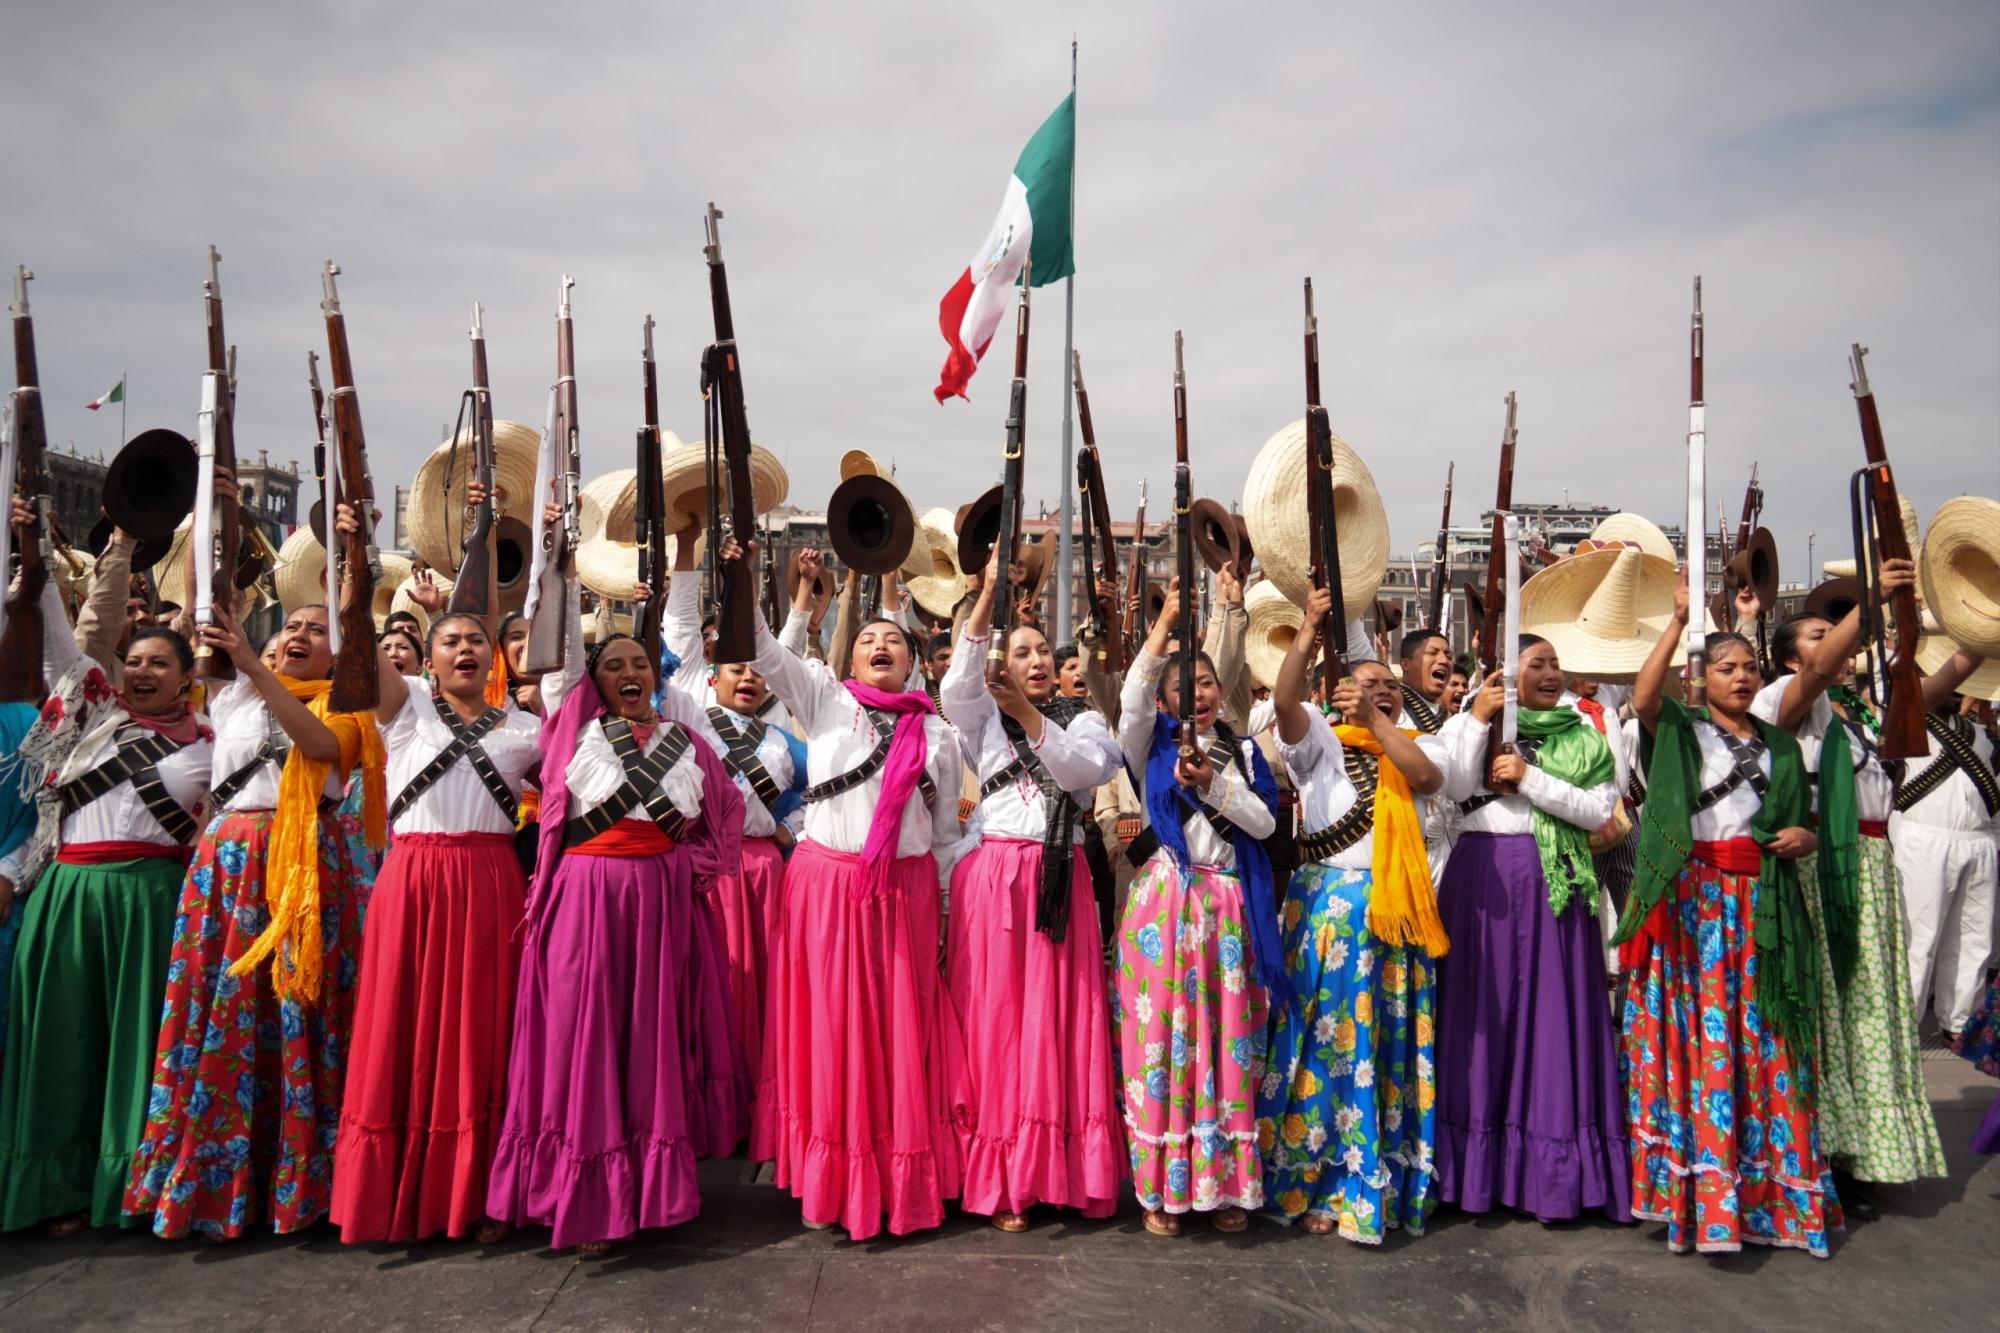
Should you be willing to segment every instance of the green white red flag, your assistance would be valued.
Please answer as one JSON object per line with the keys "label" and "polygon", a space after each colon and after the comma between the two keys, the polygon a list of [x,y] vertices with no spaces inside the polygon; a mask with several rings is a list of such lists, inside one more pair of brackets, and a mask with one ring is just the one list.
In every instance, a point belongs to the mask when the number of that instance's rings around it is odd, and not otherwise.
{"label": "green white red flag", "polygon": [[994,225],[972,260],[940,303],[940,328],[951,349],[934,393],[940,404],[952,396],[967,397],[966,387],[1002,320],[1026,262],[1031,286],[1043,286],[1073,274],[1071,206],[1075,144],[1074,93],[1064,99],[1029,141],[1016,162]]}
{"label": "green white red flag", "polygon": [[120,380],[108,391],[100,397],[85,404],[86,409],[94,411],[104,406],[122,402],[125,394],[125,377],[121,376]]}

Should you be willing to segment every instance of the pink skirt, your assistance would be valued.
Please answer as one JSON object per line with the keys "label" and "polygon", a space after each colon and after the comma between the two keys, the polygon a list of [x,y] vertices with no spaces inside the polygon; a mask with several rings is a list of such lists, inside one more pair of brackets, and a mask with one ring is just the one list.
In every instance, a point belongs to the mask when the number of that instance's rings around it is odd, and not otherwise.
{"label": "pink skirt", "polygon": [[962,1207],[973,1214],[1020,1213],[1038,1203],[1081,1209],[1089,1218],[1113,1215],[1127,1170],[1115,1092],[1102,942],[1089,874],[1080,846],[1072,854],[1069,922],[1064,942],[1057,944],[1034,926],[1044,850],[1038,841],[989,835],[954,870],[945,977],[966,1040],[969,1112],[961,1138],[965,1160]]}
{"label": "pink skirt", "polygon": [[727,960],[726,976],[740,1043],[753,1073],[761,1068],[764,1004],[771,971],[771,957],[779,942],[785,861],[773,838],[745,838],[742,842],[741,873],[718,878],[712,900]]}
{"label": "pink skirt", "polygon": [[928,853],[895,861],[887,891],[868,899],[854,897],[860,858],[804,841],[788,863],[780,944],[773,953],[760,1081],[753,1114],[752,1157],[775,1163],[775,1183],[801,1201],[808,1223],[842,1225],[856,1241],[879,1233],[885,1212],[893,1235],[940,1226],[944,1199],[959,1195],[961,1170],[956,1121],[963,1111],[963,1045],[959,1026],[938,971],[940,898],[935,859]]}

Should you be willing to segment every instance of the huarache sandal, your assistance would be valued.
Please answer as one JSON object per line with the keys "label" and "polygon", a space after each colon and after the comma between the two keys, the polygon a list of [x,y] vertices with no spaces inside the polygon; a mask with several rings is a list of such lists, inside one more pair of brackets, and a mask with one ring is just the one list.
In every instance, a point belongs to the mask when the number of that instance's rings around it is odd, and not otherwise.
{"label": "huarache sandal", "polygon": [[1029,1221],[1025,1214],[1006,1212],[995,1212],[991,1219],[992,1224],[995,1228],[1008,1233],[1022,1233],[1029,1229]]}
{"label": "huarache sandal", "polygon": [[1178,1236],[1181,1230],[1179,1218],[1160,1210],[1148,1210],[1144,1217],[1144,1224],[1147,1231],[1156,1235],[1169,1237]]}
{"label": "huarache sandal", "polygon": [[1335,1223],[1332,1217],[1321,1214],[1308,1214],[1302,1220],[1302,1226],[1306,1232],[1317,1235],[1324,1235],[1333,1232],[1335,1228]]}
{"label": "huarache sandal", "polygon": [[1247,1228],[1249,1219],[1244,1209],[1233,1206],[1216,1211],[1212,1216],[1212,1223],[1217,1230],[1230,1233],[1242,1232]]}
{"label": "huarache sandal", "polygon": [[51,1237],[62,1238],[76,1235],[86,1228],[87,1213],[82,1210],[66,1216],[50,1220],[45,1227],[46,1234]]}
{"label": "huarache sandal", "polygon": [[475,1232],[475,1241],[482,1246],[495,1245],[505,1241],[513,1234],[514,1228],[511,1223],[489,1218],[481,1222]]}
{"label": "huarache sandal", "polygon": [[613,1242],[607,1241],[580,1243],[575,1248],[578,1257],[584,1259],[595,1259],[609,1256],[613,1252],[614,1246]]}

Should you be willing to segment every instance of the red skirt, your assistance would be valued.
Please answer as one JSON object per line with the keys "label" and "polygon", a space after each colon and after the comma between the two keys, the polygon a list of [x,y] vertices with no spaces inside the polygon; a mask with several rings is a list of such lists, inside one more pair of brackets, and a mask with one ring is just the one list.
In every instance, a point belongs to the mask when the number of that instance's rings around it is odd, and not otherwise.
{"label": "red skirt", "polygon": [[508,834],[405,834],[396,836],[375,885],[366,923],[348,1081],[336,1149],[337,1166],[330,1215],[346,1243],[416,1240],[442,1232],[454,1237],[466,1235],[484,1217],[488,1174],[504,1108],[509,1042],[526,884]]}
{"label": "red skirt", "polygon": [[760,1069],[766,989],[769,982],[771,957],[779,942],[785,861],[773,838],[746,838],[742,840],[741,872],[719,878],[712,898],[727,960],[726,976],[741,1045],[752,1073]]}

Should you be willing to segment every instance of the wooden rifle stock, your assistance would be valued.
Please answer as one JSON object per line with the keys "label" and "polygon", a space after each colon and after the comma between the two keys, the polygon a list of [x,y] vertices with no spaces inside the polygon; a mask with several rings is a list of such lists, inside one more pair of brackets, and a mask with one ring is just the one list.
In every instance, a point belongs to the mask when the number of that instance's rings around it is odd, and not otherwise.
{"label": "wooden rifle stock", "polygon": [[1426,630],[1439,630],[1443,622],[1444,600],[1447,594],[1448,564],[1447,552],[1456,462],[1449,463],[1441,517],[1434,553]]}
{"label": "wooden rifle stock", "polygon": [[1885,759],[1917,758],[1928,754],[1920,671],[1916,659],[1919,619],[1914,587],[1901,587],[1890,595],[1888,609],[1894,620],[1894,646],[1885,652],[1878,578],[1880,561],[1911,559],[1876,402],[1867,378],[1864,347],[1854,343],[1851,355],[1852,383],[1867,461],[1864,469],[1866,509],[1871,518],[1875,568],[1868,566],[1868,553],[1857,540],[1857,565],[1864,579],[1864,630],[1872,629],[1874,647],[1882,675],[1880,754]]}
{"label": "wooden rifle stock", "polygon": [[1086,593],[1095,642],[1094,651],[1100,671],[1123,671],[1128,663],[1124,636],[1113,628],[1113,618],[1098,590],[1099,582],[1116,583],[1118,573],[1115,544],[1101,462],[1080,363],[1080,354],[1073,353],[1073,380],[1083,446],[1077,458],[1077,482],[1083,517],[1082,535]]}
{"label": "wooden rifle stock", "polygon": [[635,539],[638,545],[639,581],[650,590],[634,609],[635,636],[646,650],[658,676],[660,670],[667,562],[661,443],[658,416],[658,384],[653,342],[654,319],[648,314],[643,325],[642,375],[643,423],[637,434],[637,471],[635,517]]}
{"label": "wooden rifle stock", "polygon": [[[473,615],[485,620],[494,614],[497,598],[494,540],[495,505],[494,494],[496,461],[493,422],[481,307],[475,302],[469,336],[472,361],[472,385],[461,401],[461,419],[468,417],[473,451],[472,476],[484,489],[485,499],[471,508],[471,518],[462,546],[462,555],[447,609],[452,613]],[[454,446],[464,435],[455,429]]]}
{"label": "wooden rifle stock", "polygon": [[[208,247],[209,275],[204,285],[208,372],[220,379],[213,425],[215,469],[226,469],[233,478],[237,464],[233,430],[234,397],[234,350],[227,343],[219,281],[219,253],[213,245]],[[227,606],[232,603],[241,545],[240,502],[217,497],[215,505],[215,529],[212,552],[211,599]],[[196,644],[196,675],[209,681],[225,681],[235,678],[235,667],[227,655],[204,644]],[[208,540],[208,533],[195,533],[192,539]]]}
{"label": "wooden rifle stock", "polygon": [[48,483],[46,475],[46,426],[41,399],[34,332],[26,284],[34,275],[23,266],[17,266],[11,307],[17,388],[14,392],[15,475],[6,481],[36,510],[37,526],[19,552],[19,575],[6,597],[4,631],[0,631],[0,699],[10,702],[39,702],[44,694],[44,637],[51,629],[42,622],[41,601],[48,577]]}
{"label": "wooden rifle stock", "polygon": [[[714,660],[719,663],[751,661],[755,655],[756,575],[748,560],[748,549],[757,529],[751,470],[751,441],[725,266],[721,255],[717,225],[723,214],[711,201],[706,214],[706,251],[716,340],[707,353],[728,488],[728,534],[745,547],[745,559],[721,562],[717,571],[717,635]],[[710,506],[719,505],[720,499],[711,491]]]}
{"label": "wooden rifle stock", "polygon": [[558,670],[565,666],[567,621],[577,596],[574,577],[575,553],[579,544],[578,489],[580,464],[572,316],[568,293],[574,282],[566,273],[562,276],[557,320],[556,447],[561,490],[559,522],[544,525],[542,534],[543,566],[537,582],[537,603],[523,657],[523,667],[532,674]]}
{"label": "wooden rifle stock", "polygon": [[1199,639],[1194,622],[1194,554],[1192,524],[1192,487],[1189,461],[1187,415],[1182,332],[1175,332],[1174,410],[1176,455],[1174,512],[1176,544],[1175,555],[1178,584],[1178,709],[1180,728],[1180,751],[1183,761],[1193,762],[1199,752],[1195,702],[1195,654]]}
{"label": "wooden rifle stock", "polygon": [[992,600],[991,635],[987,654],[986,677],[991,683],[1004,679],[1012,632],[1019,620],[1018,591],[1010,579],[1010,568],[1017,559],[1021,540],[1027,358],[1030,326],[1029,274],[1024,264],[1017,314],[1014,378],[1011,383],[1003,462],[1002,492],[996,546],[998,554],[998,584]]}
{"label": "wooden rifle stock", "polygon": [[[374,538],[374,496],[368,468],[365,440],[345,328],[335,280],[342,269],[328,259],[323,270],[323,310],[329,346],[329,371],[332,380],[331,413],[339,486],[325,516],[330,539],[338,542],[342,572],[341,591],[336,597],[341,642],[336,656],[329,706],[336,713],[372,710],[379,701],[378,658],[372,609],[375,589],[382,570]],[[350,504],[360,525],[357,533],[341,534],[337,530],[334,505]]]}

